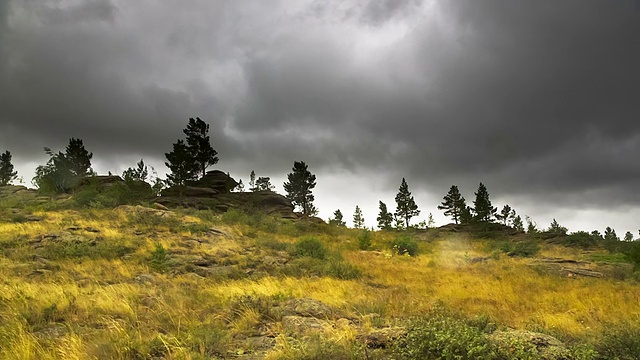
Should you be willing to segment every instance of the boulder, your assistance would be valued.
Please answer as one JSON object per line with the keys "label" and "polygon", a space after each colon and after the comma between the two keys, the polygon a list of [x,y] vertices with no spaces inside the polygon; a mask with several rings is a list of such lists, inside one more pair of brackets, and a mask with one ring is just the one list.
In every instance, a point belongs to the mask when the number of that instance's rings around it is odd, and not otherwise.
{"label": "boulder", "polygon": [[282,314],[285,316],[296,316],[320,318],[331,318],[334,314],[333,310],[325,304],[318,300],[310,298],[300,298],[298,299],[292,299],[285,302],[282,308]]}
{"label": "boulder", "polygon": [[212,170],[207,172],[201,179],[194,181],[190,181],[186,184],[189,186],[201,188],[207,188],[215,190],[219,193],[228,193],[239,184],[235,180],[226,173],[219,170]]}
{"label": "boulder", "polygon": [[312,332],[322,331],[324,328],[329,326],[327,321],[318,319],[313,317],[308,317],[292,315],[283,316],[281,323],[284,330],[290,334],[301,335],[310,334],[308,333]]}
{"label": "boulder", "polygon": [[403,337],[407,334],[407,330],[402,327],[387,327],[389,328],[376,329],[371,332],[367,334],[362,334],[357,336],[357,339],[365,343],[368,348],[390,348],[397,339]]}

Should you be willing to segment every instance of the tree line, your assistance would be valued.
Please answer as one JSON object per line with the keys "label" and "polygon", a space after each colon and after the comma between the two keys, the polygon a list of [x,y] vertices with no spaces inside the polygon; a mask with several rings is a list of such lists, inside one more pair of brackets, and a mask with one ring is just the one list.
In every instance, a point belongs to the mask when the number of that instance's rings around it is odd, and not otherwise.
{"label": "tree line", "polygon": [[[121,176],[126,184],[135,188],[152,181],[151,190],[157,196],[164,187],[176,187],[180,189],[205,176],[208,168],[218,163],[218,152],[213,148],[209,134],[210,125],[198,117],[190,118],[183,132],[186,137],[173,143],[171,152],[165,153],[165,164],[169,170],[165,180],[159,179],[156,175],[152,180],[149,176],[149,168],[142,159],[136,165],[125,170]],[[64,151],[55,152],[46,146],[44,150],[49,157],[47,163],[36,168],[32,184],[42,193],[69,193],[80,179],[97,175],[90,166],[93,154],[86,149],[82,139],[71,138]],[[292,171],[287,177],[288,181],[284,185],[286,196],[301,213],[306,216],[316,215],[318,211],[313,204],[314,199],[313,190],[316,185],[316,176],[311,173],[304,161],[294,161]],[[17,179],[17,173],[14,169],[11,154],[8,150],[0,155],[0,186],[7,186]],[[250,191],[265,191],[274,189],[269,177],[260,177],[255,180],[255,172],[251,171]],[[234,191],[245,191],[241,179]]]}
{"label": "tree line", "polygon": [[[151,189],[154,194],[158,195],[164,186],[181,188],[205,176],[208,168],[218,163],[218,152],[213,148],[209,134],[210,126],[200,118],[190,118],[183,132],[185,137],[172,144],[172,151],[164,154],[166,159],[165,164],[170,171],[165,180],[149,176],[149,168],[142,159],[136,165],[125,170],[122,175],[123,180],[131,187],[139,187],[148,181],[152,181]],[[50,157],[46,164],[37,167],[32,182],[42,193],[61,193],[70,192],[79,179],[96,175],[91,166],[92,153],[85,149],[82,139],[71,138],[64,152],[55,152],[45,146],[44,151]],[[466,224],[497,222],[521,231],[525,230],[523,219],[507,204],[500,211],[492,205],[486,186],[481,182],[476,192],[473,206],[469,206],[456,185],[452,185],[438,208],[456,224]],[[313,203],[315,199],[313,193],[316,183],[316,176],[310,172],[304,161],[294,161],[292,172],[287,175],[287,180],[283,185],[287,197],[304,216],[317,216],[318,210]],[[383,201],[379,200],[379,211],[376,219],[378,228],[384,230],[412,228],[411,219],[418,216],[420,211],[404,177],[403,177],[395,199],[396,210],[391,212]],[[0,186],[6,186],[18,178],[13,166],[11,153],[7,150],[0,154]],[[251,171],[248,191],[269,191],[275,189],[269,177],[256,177],[255,171]],[[364,228],[365,221],[361,208],[357,205],[352,219],[354,228]],[[330,224],[345,227],[344,216],[339,208],[329,220]],[[604,236],[595,230],[589,235],[606,239],[619,239],[612,228],[607,227]],[[530,217],[525,216],[527,233],[538,233],[537,225]],[[553,219],[549,231],[566,234],[568,230]],[[433,227],[433,215],[429,213],[428,222],[420,222],[417,227]],[[246,191],[241,179],[234,190],[241,192]],[[623,238],[628,241],[633,240],[633,235],[628,231]]]}

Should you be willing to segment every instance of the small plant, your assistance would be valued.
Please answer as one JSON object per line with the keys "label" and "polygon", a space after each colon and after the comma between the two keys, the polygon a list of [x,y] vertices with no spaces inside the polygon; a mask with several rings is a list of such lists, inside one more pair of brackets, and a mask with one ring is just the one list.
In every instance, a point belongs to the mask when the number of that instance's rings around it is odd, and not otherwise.
{"label": "small plant", "polygon": [[294,246],[294,255],[302,257],[309,257],[322,260],[326,259],[329,255],[329,251],[325,247],[321,241],[316,238],[312,236],[307,236],[300,239]]}
{"label": "small plant", "polygon": [[163,273],[167,270],[169,257],[168,256],[166,250],[160,242],[157,242],[155,250],[151,254],[150,265],[153,270],[157,272]]}
{"label": "small plant", "polygon": [[371,237],[371,233],[372,232],[367,229],[366,229],[362,231],[358,237],[358,245],[360,250],[369,250],[372,244]]}
{"label": "small plant", "polygon": [[418,243],[411,237],[406,235],[402,235],[397,237],[391,242],[390,246],[393,252],[399,255],[403,255],[416,256],[418,253]]}

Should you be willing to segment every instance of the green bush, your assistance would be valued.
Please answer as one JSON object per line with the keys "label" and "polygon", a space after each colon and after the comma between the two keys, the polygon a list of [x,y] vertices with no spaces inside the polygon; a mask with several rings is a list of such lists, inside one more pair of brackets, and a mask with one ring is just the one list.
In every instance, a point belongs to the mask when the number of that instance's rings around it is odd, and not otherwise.
{"label": "green bush", "polygon": [[230,208],[230,209],[221,215],[222,221],[227,224],[246,224],[249,222],[250,218],[246,213],[240,210],[234,208]]}
{"label": "green bush", "polygon": [[427,317],[414,319],[410,323],[407,335],[396,343],[393,348],[394,353],[404,359],[462,360],[469,359],[497,359],[496,354],[483,329],[471,325],[464,321],[453,316],[447,311],[441,307],[436,307]]}
{"label": "green bush", "polygon": [[329,276],[342,280],[346,280],[359,279],[362,274],[360,269],[351,264],[341,260],[333,260],[328,262],[325,266],[324,273]]}
{"label": "green bush", "polygon": [[294,255],[302,257],[309,257],[322,260],[328,258],[329,252],[321,241],[316,238],[312,236],[306,236],[297,241],[294,245]]}
{"label": "green bush", "polygon": [[418,243],[411,237],[407,235],[400,235],[391,242],[390,247],[395,254],[402,255],[416,256],[418,253]]}
{"label": "green bush", "polygon": [[585,231],[577,231],[566,236],[559,242],[563,245],[573,247],[577,247],[583,249],[590,249],[599,246],[602,242],[602,238],[599,236],[591,234]]}
{"label": "green bush", "polygon": [[640,359],[640,323],[637,321],[627,321],[626,323],[612,324],[603,327],[605,330],[600,341],[597,345],[597,349],[602,358],[611,359],[629,360],[636,359]]}
{"label": "green bush", "polygon": [[166,252],[166,250],[160,242],[157,242],[155,250],[151,253],[150,262],[150,266],[154,271],[162,273],[166,271],[168,267],[168,262],[169,258]]}
{"label": "green bush", "polygon": [[534,241],[528,240],[530,241],[521,241],[517,242],[505,241],[491,242],[489,247],[493,250],[496,249],[501,251],[505,253],[509,256],[516,257],[530,257],[536,255],[540,250],[540,246]]}
{"label": "green bush", "polygon": [[366,229],[359,234],[358,239],[358,246],[360,250],[369,250],[372,244],[371,237],[372,239],[371,231],[370,231]]}

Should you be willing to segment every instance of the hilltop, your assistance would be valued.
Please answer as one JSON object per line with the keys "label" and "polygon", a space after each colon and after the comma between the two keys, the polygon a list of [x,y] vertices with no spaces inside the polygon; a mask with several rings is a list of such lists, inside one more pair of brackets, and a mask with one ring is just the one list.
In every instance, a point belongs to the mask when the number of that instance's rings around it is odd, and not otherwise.
{"label": "hilltop", "polygon": [[448,225],[437,229],[375,232],[334,226],[305,218],[289,217],[249,206],[220,208],[166,207],[149,202],[113,206],[80,201],[78,195],[42,196],[24,187],[0,188],[0,268],[3,274],[0,295],[0,358],[69,359],[209,359],[213,358],[270,359],[353,359],[492,358],[563,359],[638,358],[640,331],[640,286],[632,258],[607,244],[583,244],[570,237],[551,234],[531,236],[497,224],[486,226]]}

